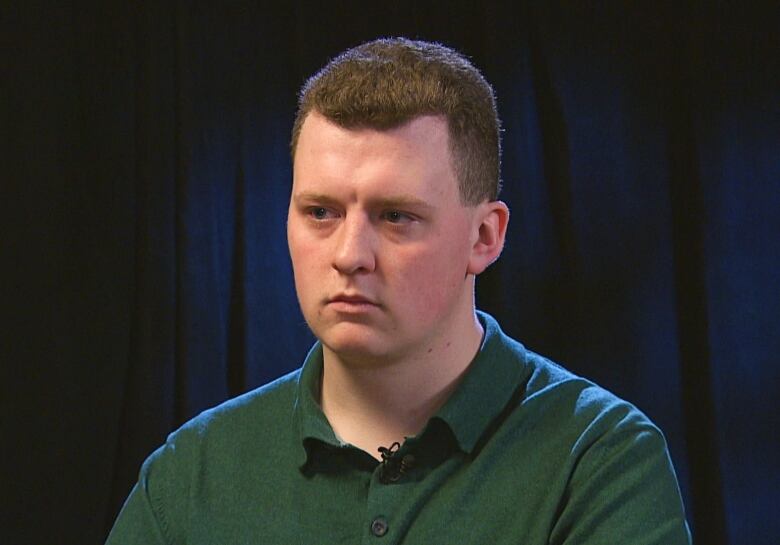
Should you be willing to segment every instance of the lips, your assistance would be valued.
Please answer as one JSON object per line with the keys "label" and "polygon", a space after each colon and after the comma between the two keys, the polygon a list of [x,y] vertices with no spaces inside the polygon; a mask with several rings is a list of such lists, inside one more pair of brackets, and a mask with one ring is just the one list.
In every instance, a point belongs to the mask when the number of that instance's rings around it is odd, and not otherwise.
{"label": "lips", "polygon": [[327,299],[327,307],[332,311],[345,318],[350,316],[351,318],[360,317],[361,320],[367,316],[377,311],[381,306],[376,300],[358,293],[352,293],[344,292],[335,295]]}
{"label": "lips", "polygon": [[378,303],[367,297],[357,294],[339,294],[332,297],[327,301],[330,303],[340,303],[358,305],[371,305],[378,306]]}

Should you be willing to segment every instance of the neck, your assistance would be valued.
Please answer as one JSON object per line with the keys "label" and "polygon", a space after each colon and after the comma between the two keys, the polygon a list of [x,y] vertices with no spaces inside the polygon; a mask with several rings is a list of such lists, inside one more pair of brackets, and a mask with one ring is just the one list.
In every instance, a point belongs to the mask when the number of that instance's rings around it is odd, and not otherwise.
{"label": "neck", "polygon": [[345,361],[337,354],[323,347],[324,365],[321,395],[322,408],[335,432],[342,440],[362,449],[379,460],[379,446],[389,446],[394,442],[403,443],[405,438],[417,435],[453,392],[479,349],[484,330],[472,311],[460,326],[451,329],[451,335],[436,340],[420,353],[383,364],[359,365]]}

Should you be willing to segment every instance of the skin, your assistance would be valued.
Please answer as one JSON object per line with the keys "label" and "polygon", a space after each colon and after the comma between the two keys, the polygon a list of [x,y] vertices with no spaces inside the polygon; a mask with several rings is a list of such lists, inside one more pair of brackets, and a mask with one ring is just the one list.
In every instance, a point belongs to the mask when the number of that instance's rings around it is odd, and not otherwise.
{"label": "skin", "polygon": [[293,166],[293,185],[288,217],[288,240],[299,301],[306,321],[323,345],[324,365],[320,405],[338,436],[378,458],[377,448],[416,434],[449,396],[478,350],[483,332],[474,311],[474,280],[502,251],[509,211],[500,200],[472,206],[462,205],[450,157],[446,119],[423,115],[398,128],[385,131],[340,128],[315,112],[308,115],[301,130]]}

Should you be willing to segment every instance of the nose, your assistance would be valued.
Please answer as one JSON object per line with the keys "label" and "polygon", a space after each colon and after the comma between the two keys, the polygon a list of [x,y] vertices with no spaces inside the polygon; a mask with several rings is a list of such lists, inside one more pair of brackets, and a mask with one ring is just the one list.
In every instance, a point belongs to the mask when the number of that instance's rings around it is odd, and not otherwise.
{"label": "nose", "polygon": [[342,274],[351,275],[363,272],[372,272],[375,268],[376,263],[375,248],[375,237],[370,222],[358,214],[349,214],[343,220],[336,238],[336,245],[333,260],[333,267]]}

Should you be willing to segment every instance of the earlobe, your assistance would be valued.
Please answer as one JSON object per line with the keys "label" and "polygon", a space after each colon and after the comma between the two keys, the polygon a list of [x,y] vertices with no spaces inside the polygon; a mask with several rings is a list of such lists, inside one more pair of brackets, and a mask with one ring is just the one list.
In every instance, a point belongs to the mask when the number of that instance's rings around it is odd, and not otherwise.
{"label": "earlobe", "polygon": [[473,244],[467,272],[474,275],[480,274],[500,256],[504,244],[509,217],[509,210],[506,204],[501,201],[492,201],[480,204],[475,219],[475,240]]}

